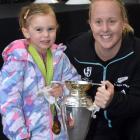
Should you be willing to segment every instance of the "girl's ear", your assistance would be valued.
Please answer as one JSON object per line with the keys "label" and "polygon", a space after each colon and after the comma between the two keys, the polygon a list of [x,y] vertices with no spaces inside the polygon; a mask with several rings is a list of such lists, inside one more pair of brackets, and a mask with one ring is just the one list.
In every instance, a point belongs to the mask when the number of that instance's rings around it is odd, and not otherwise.
{"label": "girl's ear", "polygon": [[28,39],[30,38],[30,33],[29,35],[28,29],[23,27],[22,30],[22,32],[25,38]]}

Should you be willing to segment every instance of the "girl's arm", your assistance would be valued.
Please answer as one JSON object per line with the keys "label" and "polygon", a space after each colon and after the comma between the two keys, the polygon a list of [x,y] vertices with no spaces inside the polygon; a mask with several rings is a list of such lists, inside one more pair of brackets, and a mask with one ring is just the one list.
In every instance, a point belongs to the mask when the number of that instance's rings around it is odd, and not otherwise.
{"label": "girl's arm", "polygon": [[23,81],[24,69],[23,71],[24,66],[21,62],[9,60],[10,61],[5,62],[1,70],[0,77],[1,81],[0,82],[0,110],[2,117],[3,121],[3,125],[4,133],[9,139],[16,139],[14,140],[23,139],[29,137],[30,135],[28,132],[25,122],[23,110],[22,109],[24,102],[22,97]]}

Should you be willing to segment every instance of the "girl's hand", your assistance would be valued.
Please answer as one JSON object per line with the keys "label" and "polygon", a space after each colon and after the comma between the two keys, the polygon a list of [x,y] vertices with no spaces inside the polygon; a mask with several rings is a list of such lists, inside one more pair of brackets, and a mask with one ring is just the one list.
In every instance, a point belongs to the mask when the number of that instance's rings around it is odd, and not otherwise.
{"label": "girl's hand", "polygon": [[108,107],[108,106],[111,102],[113,98],[114,94],[114,88],[113,84],[108,81],[102,81],[101,83],[104,85],[100,87],[98,87],[95,97],[95,104],[99,107],[104,109],[104,108]]}
{"label": "girl's hand", "polygon": [[52,84],[52,89],[49,91],[51,95],[55,97],[59,97],[62,96],[63,90],[63,88],[61,84]]}

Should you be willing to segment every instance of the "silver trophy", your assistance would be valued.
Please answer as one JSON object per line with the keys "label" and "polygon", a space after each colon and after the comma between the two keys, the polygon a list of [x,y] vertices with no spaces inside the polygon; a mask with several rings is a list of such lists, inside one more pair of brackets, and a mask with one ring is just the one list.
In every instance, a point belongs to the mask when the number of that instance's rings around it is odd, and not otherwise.
{"label": "silver trophy", "polygon": [[[66,111],[68,123],[72,121],[73,122],[74,122],[72,127],[69,127],[69,125],[66,126],[68,126],[68,130],[69,138],[71,140],[84,140],[88,131],[89,126],[90,122],[92,116],[95,117],[95,112],[98,111],[99,111],[99,109],[94,103],[91,98],[87,95],[86,91],[90,89],[94,84],[95,83],[92,83],[84,81],[65,81],[65,84],[68,89],[69,89],[70,93],[69,95],[64,98],[65,109]],[[100,86],[102,84],[96,84]]]}

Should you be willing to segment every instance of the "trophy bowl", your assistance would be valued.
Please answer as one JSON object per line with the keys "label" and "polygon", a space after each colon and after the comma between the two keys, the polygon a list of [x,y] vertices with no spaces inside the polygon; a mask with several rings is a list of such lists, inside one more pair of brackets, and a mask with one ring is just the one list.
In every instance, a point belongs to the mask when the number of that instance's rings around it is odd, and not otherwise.
{"label": "trophy bowl", "polygon": [[92,85],[92,84],[86,81],[73,81],[67,80],[69,81],[65,81],[66,86],[70,91],[77,90],[78,92],[82,92],[82,93],[90,89]]}
{"label": "trophy bowl", "polygon": [[67,96],[66,96],[64,101],[66,105],[66,106],[75,107],[87,107],[91,105],[92,104],[92,100],[86,93],[86,91],[90,89],[92,86],[92,84],[86,81],[65,81],[65,84],[68,89],[70,92],[71,93]]}

